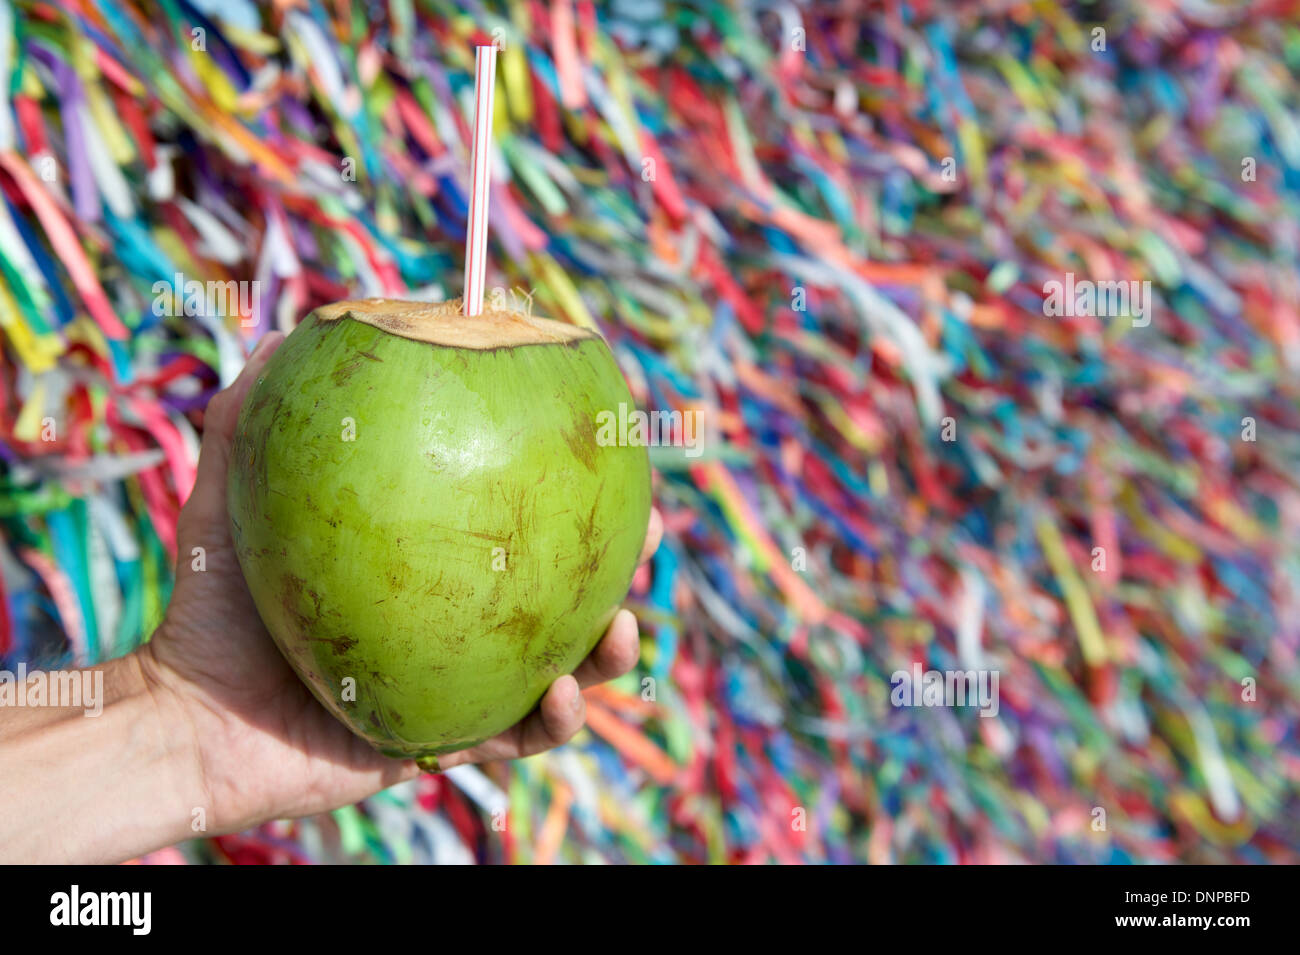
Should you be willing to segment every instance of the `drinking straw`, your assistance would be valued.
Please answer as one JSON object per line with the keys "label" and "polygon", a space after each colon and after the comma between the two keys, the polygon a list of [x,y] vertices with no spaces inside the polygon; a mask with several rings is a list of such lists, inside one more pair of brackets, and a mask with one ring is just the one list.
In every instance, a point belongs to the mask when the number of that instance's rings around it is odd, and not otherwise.
{"label": "drinking straw", "polygon": [[471,162],[472,172],[469,217],[466,235],[466,258],[463,308],[467,316],[476,316],[482,313],[486,263],[486,249],[489,218],[490,151],[495,91],[496,45],[480,45],[476,47],[475,68],[475,106]]}

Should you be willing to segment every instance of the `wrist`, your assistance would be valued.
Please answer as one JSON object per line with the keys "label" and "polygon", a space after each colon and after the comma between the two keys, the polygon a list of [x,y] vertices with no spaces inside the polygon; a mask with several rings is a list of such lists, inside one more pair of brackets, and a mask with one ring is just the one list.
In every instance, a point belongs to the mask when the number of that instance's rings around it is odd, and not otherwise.
{"label": "wrist", "polygon": [[188,684],[159,659],[154,642],[140,646],[126,658],[132,661],[138,674],[140,697],[147,702],[151,715],[147,719],[152,725],[159,751],[165,753],[166,776],[175,803],[184,808],[184,827],[176,841],[203,836],[212,826],[211,801],[204,770],[200,732],[197,727],[193,694],[187,691]]}
{"label": "wrist", "polygon": [[0,737],[0,762],[6,769],[5,785],[0,787],[0,859],[7,862],[119,862],[191,837],[192,810],[201,804],[200,779],[191,736],[178,703],[150,679],[150,653],[139,651],[82,671],[103,684],[95,709],[51,705],[5,712]]}

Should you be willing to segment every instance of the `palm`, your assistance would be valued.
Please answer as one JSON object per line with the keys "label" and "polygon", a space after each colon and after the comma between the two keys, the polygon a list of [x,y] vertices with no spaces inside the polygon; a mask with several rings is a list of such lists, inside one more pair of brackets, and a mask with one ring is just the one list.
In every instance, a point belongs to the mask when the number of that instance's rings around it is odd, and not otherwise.
{"label": "palm", "polygon": [[236,562],[228,531],[223,524],[205,548],[207,568],[197,572],[184,563],[166,620],[152,646],[155,659],[189,684],[190,710],[197,713],[195,735],[201,749],[213,818],[236,828],[258,814],[244,807],[271,805],[290,816],[322,811],[359,799],[417,773],[415,765],[383,757],[337,722],[311,695],[279,653],[260,620]]}

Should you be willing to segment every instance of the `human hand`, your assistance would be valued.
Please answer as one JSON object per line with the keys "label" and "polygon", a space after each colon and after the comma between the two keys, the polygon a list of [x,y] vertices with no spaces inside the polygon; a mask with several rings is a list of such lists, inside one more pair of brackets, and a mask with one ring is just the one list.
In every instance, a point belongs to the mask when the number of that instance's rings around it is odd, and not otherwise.
{"label": "human hand", "polygon": [[[211,831],[236,831],[272,818],[301,816],[344,806],[420,773],[414,762],[383,757],[329,714],[315,699],[284,660],[261,621],[239,567],[229,529],[226,502],[227,467],[238,415],[247,393],[283,336],[274,332],[261,340],[236,382],[213,398],[207,410],[196,484],[179,517],[177,581],[164,620],[151,641],[137,652],[142,670],[165,719],[184,732],[192,757],[194,806],[204,806]],[[557,678],[532,714],[505,732],[475,747],[440,757],[441,767],[533,755],[568,741],[583,725],[586,709],[580,690],[629,672],[639,657],[639,641],[635,617],[624,608],[615,617],[602,640],[572,676]],[[652,510],[641,562],[652,556],[662,535],[662,518]],[[203,547],[205,567],[201,573],[191,569],[190,554]]]}

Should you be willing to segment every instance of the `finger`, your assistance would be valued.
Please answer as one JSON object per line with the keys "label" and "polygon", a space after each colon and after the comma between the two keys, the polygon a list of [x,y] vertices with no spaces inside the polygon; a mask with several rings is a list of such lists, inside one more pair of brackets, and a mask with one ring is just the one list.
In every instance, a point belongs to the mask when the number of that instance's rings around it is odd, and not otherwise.
{"label": "finger", "polygon": [[663,521],[662,516],[656,508],[652,508],[645,540],[641,553],[638,559],[638,564],[645,563],[657,551],[663,535]]}
{"label": "finger", "polygon": [[478,746],[451,754],[439,759],[443,770],[465,763],[475,763],[503,759],[515,759],[537,754],[563,744],[573,737],[585,723],[586,705],[575,679],[571,676],[562,676],[553,683],[536,709],[512,728]]}
{"label": "finger", "polygon": [[553,683],[536,711],[524,720],[520,736],[521,755],[525,756],[544,751],[567,742],[581,729],[585,721],[586,705],[576,680],[571,676],[563,676]]}
{"label": "finger", "polygon": [[620,609],[598,645],[578,667],[573,674],[579,685],[584,688],[608,681],[629,672],[636,664],[640,653],[640,642],[636,618],[630,610]]}
{"label": "finger", "polygon": [[256,345],[240,373],[232,384],[214,396],[205,412],[204,423],[204,438],[215,437],[230,443],[233,438],[239,412],[248,393],[256,382],[258,376],[272,355],[286,337],[278,331],[265,334]]}
{"label": "finger", "polygon": [[185,546],[180,548],[180,554],[188,554],[190,545],[202,544],[215,532],[224,534],[226,523],[226,476],[230,449],[240,409],[247,395],[267,361],[285,338],[281,332],[270,332],[260,340],[236,380],[210,400],[204,415],[204,426],[195,484],[180,514],[177,536]]}

